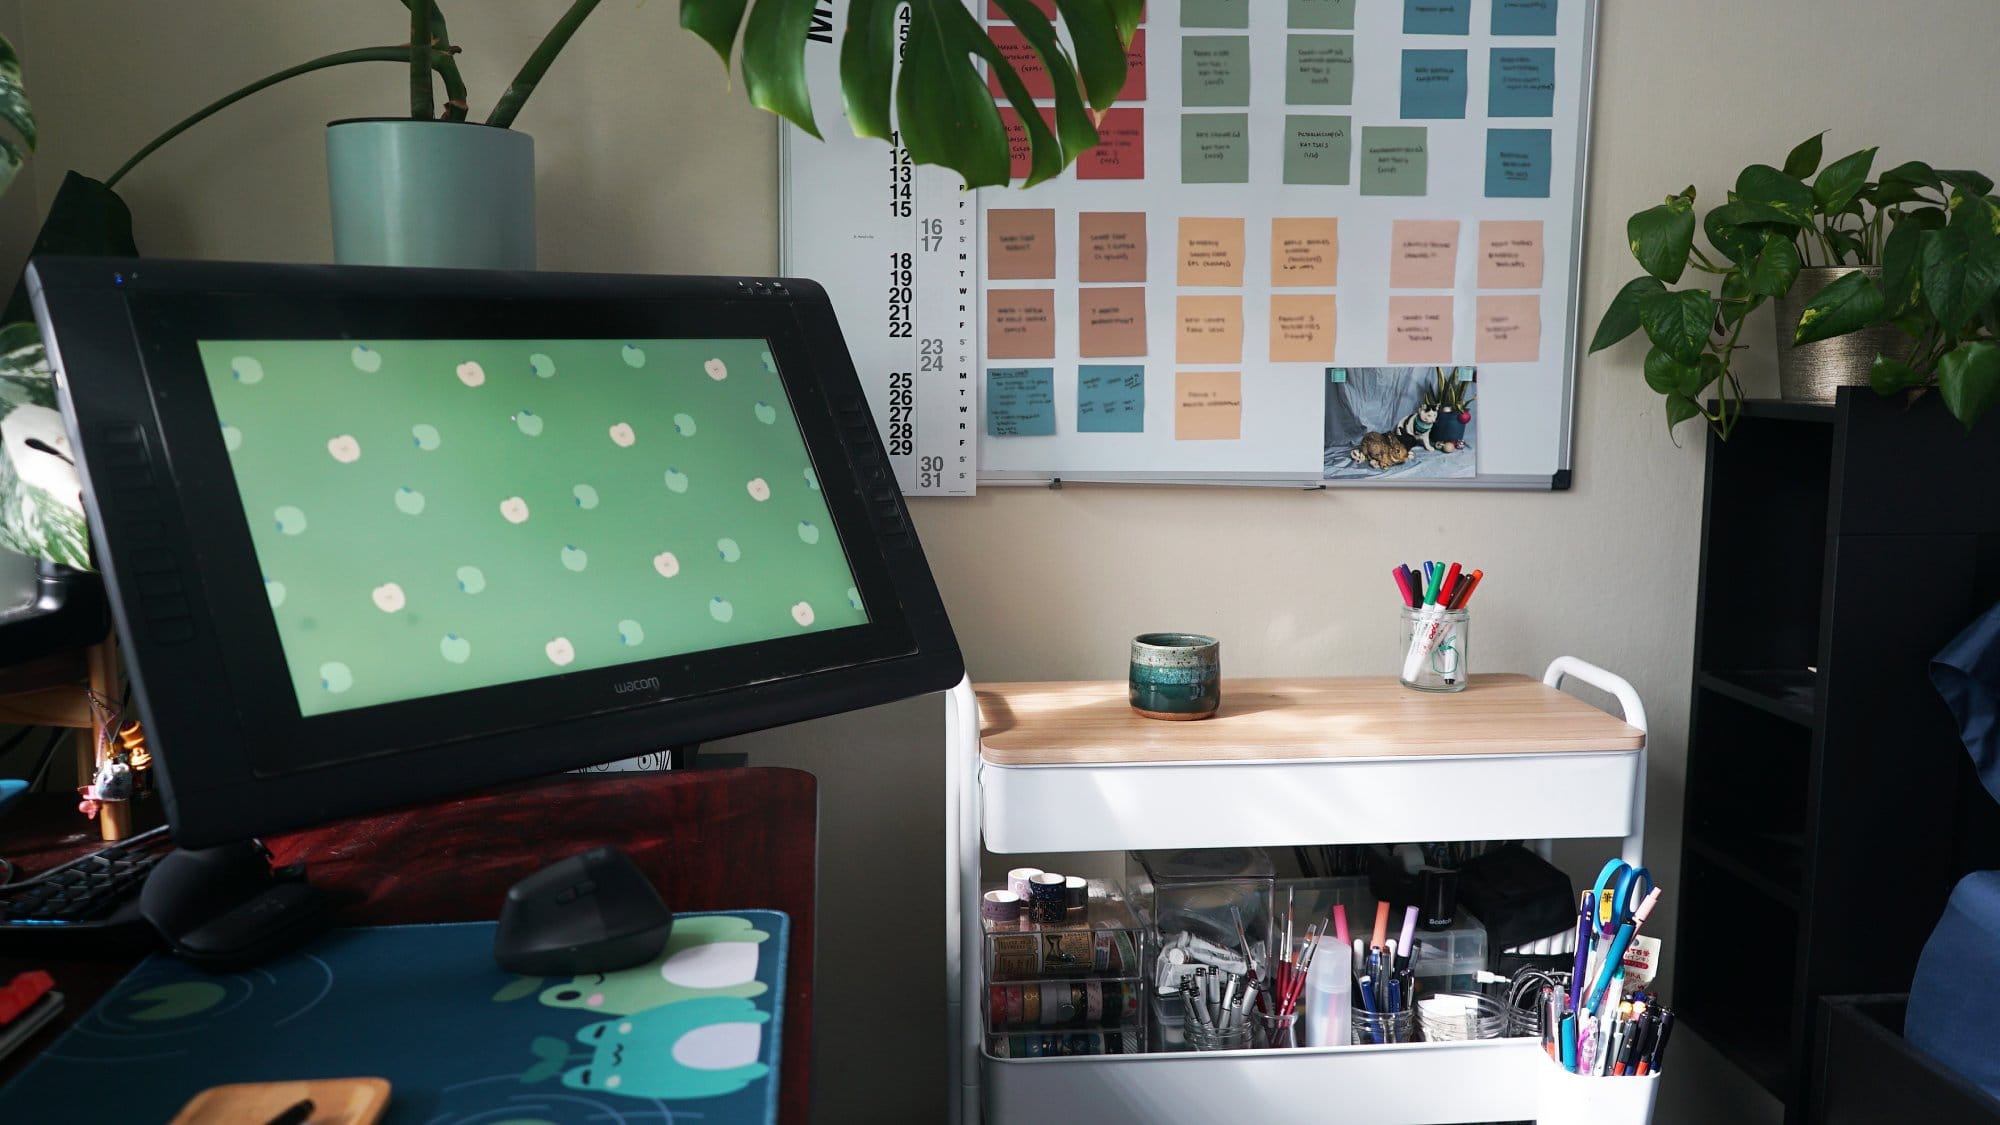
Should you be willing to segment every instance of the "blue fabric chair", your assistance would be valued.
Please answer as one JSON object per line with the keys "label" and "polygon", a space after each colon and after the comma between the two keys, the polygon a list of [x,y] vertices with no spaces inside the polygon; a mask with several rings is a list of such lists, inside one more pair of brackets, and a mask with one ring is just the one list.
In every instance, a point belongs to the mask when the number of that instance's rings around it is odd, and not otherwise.
{"label": "blue fabric chair", "polygon": [[[1970,873],[1958,883],[1919,960],[1913,980],[1905,1022],[1905,1039],[1995,1097],[2000,1097],[2000,1047],[1996,1047],[1995,1013],[2000,1011],[2000,870]],[[1964,743],[1984,787],[2000,801],[2000,605],[1980,616],[1937,655],[1931,666],[1931,679],[1959,722]]]}

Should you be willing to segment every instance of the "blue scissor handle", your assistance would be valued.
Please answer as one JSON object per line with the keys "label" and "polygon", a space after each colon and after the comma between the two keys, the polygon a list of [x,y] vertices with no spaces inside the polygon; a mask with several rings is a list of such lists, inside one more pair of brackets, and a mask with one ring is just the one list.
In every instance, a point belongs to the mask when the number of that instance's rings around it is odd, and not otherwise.
{"label": "blue scissor handle", "polygon": [[1612,935],[1625,920],[1631,918],[1655,885],[1647,867],[1629,865],[1620,859],[1612,859],[1606,863],[1594,885],[1595,927],[1603,935]]}

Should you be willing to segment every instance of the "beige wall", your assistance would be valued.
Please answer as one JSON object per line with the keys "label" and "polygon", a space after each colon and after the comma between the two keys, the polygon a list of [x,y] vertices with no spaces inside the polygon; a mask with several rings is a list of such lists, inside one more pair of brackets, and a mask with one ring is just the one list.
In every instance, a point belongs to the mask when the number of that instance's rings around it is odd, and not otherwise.
{"label": "beige wall", "polygon": [[[1485,567],[1474,656],[1480,668],[1539,671],[1552,656],[1571,652],[1627,675],[1648,703],[1654,736],[1647,854],[1669,889],[1676,873],[1702,468],[1698,432],[1671,445],[1631,344],[1585,362],[1578,379],[1575,489],[1564,494],[1285,492],[1165,489],[991,490],[974,500],[918,500],[915,513],[976,680],[1122,676],[1122,639],[1139,630],[1187,627],[1223,637],[1232,674],[1381,672],[1390,628],[1387,570],[1395,560],[1447,554]],[[2000,166],[1991,114],[1990,44],[2000,40],[2000,7],[1987,0],[1925,0],[1894,6],[1847,0],[1605,0],[1582,292],[1591,317],[1636,270],[1624,247],[1624,216],[1691,182],[1716,199],[1743,163],[1780,160],[1793,141],[1827,127],[1829,155],[1880,142],[1885,160]],[[545,268],[664,272],[772,271],[776,266],[775,123],[746,107],[701,45],[675,28],[675,3],[606,4],[579,35],[517,124],[538,139],[540,255]],[[927,700],[741,740],[757,762],[807,765],[822,777],[822,916],[817,1055],[823,1120],[932,1121],[942,1105],[940,706]],[[284,64],[333,49],[401,40],[398,5],[381,0],[275,5],[263,0],[164,5],[132,0],[24,4],[19,27],[45,140],[32,177],[43,204],[67,166],[102,177],[150,135],[207,98]],[[397,113],[404,74],[385,65],[307,77],[236,108],[165,149],[124,183],[145,253],[323,261],[329,254],[320,123],[335,117]],[[450,5],[476,108],[484,108],[559,4]],[[1728,1080],[1704,1085],[1716,1120],[1744,1120],[1751,1110]],[[1744,366],[1768,389],[1768,319],[1759,319]],[[902,892],[883,913],[878,891],[892,881]]]}

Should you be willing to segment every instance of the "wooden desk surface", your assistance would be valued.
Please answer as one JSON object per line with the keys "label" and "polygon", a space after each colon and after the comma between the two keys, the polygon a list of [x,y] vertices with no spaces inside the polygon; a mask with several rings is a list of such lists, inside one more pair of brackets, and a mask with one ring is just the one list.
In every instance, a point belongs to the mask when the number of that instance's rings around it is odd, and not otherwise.
{"label": "wooden desk surface", "polygon": [[[338,925],[488,921],[497,919],[507,886],[554,860],[603,843],[622,847],[650,875],[670,908],[681,911],[763,908],[785,911],[791,919],[781,1063],[780,1122],[803,1123],[810,1117],[812,994],[814,970],[817,819],[817,779],[802,770],[760,767],[665,774],[572,775],[497,789],[427,807],[347,820],[267,841],[279,862],[308,861],[310,881],[339,900]],[[21,810],[0,822],[0,851],[32,873],[102,844],[76,833],[92,827],[75,814],[73,798],[57,798],[68,807],[67,818],[56,818],[57,808]],[[57,1026],[67,1027],[117,982],[138,958],[48,962],[0,955],[0,981],[26,968],[48,968],[69,1000]],[[55,1035],[45,1028],[28,1048],[0,1063],[1,1082]],[[60,826],[56,834],[30,839],[34,825]]]}
{"label": "wooden desk surface", "polygon": [[979,689],[983,759],[998,765],[1017,766],[1232,760],[1361,758],[1634,750],[1643,745],[1644,733],[1614,716],[1523,674],[1474,674],[1466,691],[1448,694],[1419,692],[1402,687],[1394,677],[1225,679],[1220,710],[1210,720],[1164,721],[1142,718],[1130,709],[1126,681],[991,684]]}

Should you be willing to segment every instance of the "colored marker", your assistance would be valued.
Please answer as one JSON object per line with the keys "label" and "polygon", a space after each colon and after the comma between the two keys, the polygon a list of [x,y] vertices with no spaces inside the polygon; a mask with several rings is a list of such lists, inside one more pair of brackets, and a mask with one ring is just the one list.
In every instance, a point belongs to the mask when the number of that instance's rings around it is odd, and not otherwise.
{"label": "colored marker", "polygon": [[1464,609],[1477,586],[1483,577],[1483,570],[1475,569],[1461,584],[1448,608],[1454,611]]}
{"label": "colored marker", "polygon": [[1417,600],[1411,585],[1406,568],[1399,567],[1391,572],[1407,607],[1416,608]]}
{"label": "colored marker", "polygon": [[1388,921],[1391,907],[1389,901],[1378,902],[1371,944],[1371,950],[1381,950],[1387,937]]}

